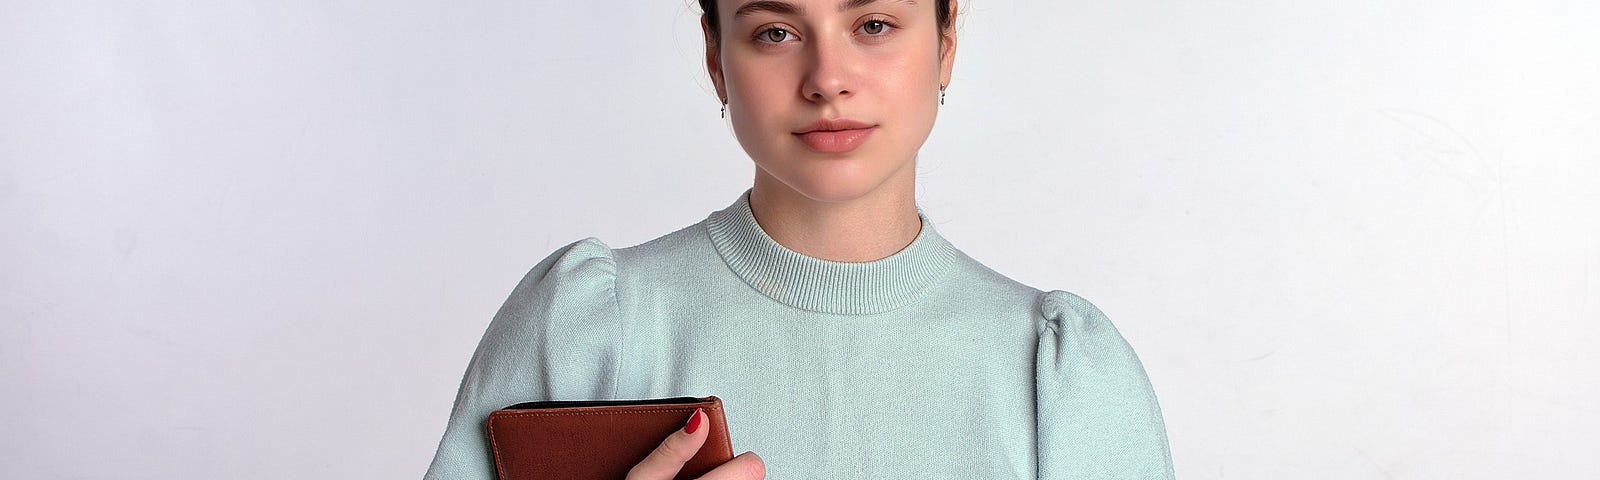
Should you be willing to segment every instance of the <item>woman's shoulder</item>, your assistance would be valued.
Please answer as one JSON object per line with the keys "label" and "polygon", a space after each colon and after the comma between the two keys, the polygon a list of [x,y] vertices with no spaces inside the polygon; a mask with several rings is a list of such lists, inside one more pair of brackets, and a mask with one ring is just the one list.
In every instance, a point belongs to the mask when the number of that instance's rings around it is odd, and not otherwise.
{"label": "woman's shoulder", "polygon": [[616,276],[616,261],[614,249],[597,237],[587,237],[556,248],[533,266],[524,276],[516,289],[520,291],[556,283],[560,283],[578,280],[594,280],[594,277]]}
{"label": "woman's shoulder", "polygon": [[528,270],[502,303],[484,340],[519,338],[546,329],[549,322],[577,323],[605,323],[606,312],[616,311],[616,260],[613,249],[599,238],[589,237],[557,248]]}
{"label": "woman's shoulder", "polygon": [[1081,296],[1065,290],[1041,291],[1038,297],[1037,309],[1039,315],[1041,334],[1050,333],[1057,335],[1111,335],[1120,337],[1109,319],[1098,306]]}
{"label": "woman's shoulder", "polygon": [[615,303],[615,287],[617,272],[615,252],[608,244],[596,237],[586,237],[554,249],[527,271],[508,296],[497,315],[497,323],[524,324],[528,318],[549,317],[555,310],[570,309],[590,309]]}
{"label": "woman's shoulder", "polygon": [[595,235],[576,240],[553,250],[527,272],[522,283],[531,286],[547,280],[563,281],[577,276],[600,275],[617,276],[625,270],[648,270],[666,263],[693,257],[697,247],[696,236],[697,223],[632,246],[615,247]]}
{"label": "woman's shoulder", "polygon": [[672,263],[700,257],[710,251],[703,222],[688,225],[638,244],[615,249],[614,253],[618,262],[626,267],[649,269],[655,267],[667,267]]}
{"label": "woman's shoulder", "polygon": [[596,236],[589,236],[558,247],[527,271],[510,296],[507,305],[514,310],[520,305],[567,305],[572,309],[584,304],[625,312],[626,306],[640,302],[642,297],[670,296],[667,291],[680,284],[688,283],[695,284],[697,277],[717,272],[717,255],[704,244],[704,231],[697,231],[698,225],[691,225],[632,246],[618,247]]}
{"label": "woman's shoulder", "polygon": [[967,274],[963,276],[957,289],[971,291],[983,297],[1025,303],[1032,316],[1036,332],[1041,335],[1084,337],[1100,337],[1109,336],[1122,340],[1111,321],[1096,304],[1072,291],[1061,289],[1043,289],[1032,286],[1003,274],[965,255],[960,256],[967,265]]}

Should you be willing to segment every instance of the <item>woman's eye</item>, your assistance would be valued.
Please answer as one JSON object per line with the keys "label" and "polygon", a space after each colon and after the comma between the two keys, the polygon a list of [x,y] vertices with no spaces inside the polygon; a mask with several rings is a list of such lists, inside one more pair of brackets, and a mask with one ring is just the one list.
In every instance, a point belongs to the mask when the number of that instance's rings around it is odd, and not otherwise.
{"label": "woman's eye", "polygon": [[[795,39],[795,35],[781,27],[772,27],[766,29],[760,30],[756,35],[757,40],[766,43],[781,43]],[[883,20],[869,20],[862,24],[861,29],[867,34],[873,36],[882,36],[889,30],[896,27]]]}
{"label": "woman's eye", "polygon": [[786,39],[793,35],[781,28],[769,28],[758,33],[757,38],[774,43],[781,43]]}
{"label": "woman's eye", "polygon": [[886,22],[878,20],[869,20],[862,27],[866,33],[873,35],[877,35],[889,27],[889,26]]}

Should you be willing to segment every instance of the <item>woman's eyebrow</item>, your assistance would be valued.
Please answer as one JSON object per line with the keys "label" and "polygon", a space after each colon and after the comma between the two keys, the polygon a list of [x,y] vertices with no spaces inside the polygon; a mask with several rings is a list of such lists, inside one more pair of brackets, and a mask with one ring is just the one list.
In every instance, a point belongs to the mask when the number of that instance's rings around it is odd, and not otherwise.
{"label": "woman's eyebrow", "polygon": [[745,4],[737,8],[733,16],[736,19],[764,11],[782,15],[796,15],[803,14],[804,9],[797,5],[785,2],[772,0],[757,0]]}
{"label": "woman's eyebrow", "polygon": [[[871,5],[878,0],[842,0],[838,5],[837,10],[842,12]],[[903,4],[909,7],[914,7],[918,4],[916,0],[894,0],[890,3],[898,3]]]}
{"label": "woman's eyebrow", "polygon": [[[782,15],[804,15],[804,7],[795,4],[778,0],[756,0],[745,4],[737,8],[733,15],[735,19],[764,11]],[[842,0],[837,7],[840,12],[867,6],[877,2],[879,0]],[[901,3],[913,7],[917,5],[917,0],[893,0],[897,3]]]}

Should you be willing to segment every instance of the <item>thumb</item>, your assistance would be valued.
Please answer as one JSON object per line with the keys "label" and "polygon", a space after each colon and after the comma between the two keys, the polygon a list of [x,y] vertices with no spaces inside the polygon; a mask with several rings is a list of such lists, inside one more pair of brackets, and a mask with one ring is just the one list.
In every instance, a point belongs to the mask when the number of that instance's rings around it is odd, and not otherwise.
{"label": "thumb", "polygon": [[653,451],[627,474],[627,480],[669,480],[675,477],[685,463],[693,457],[703,445],[708,437],[709,419],[700,408],[695,410],[682,428],[673,432]]}

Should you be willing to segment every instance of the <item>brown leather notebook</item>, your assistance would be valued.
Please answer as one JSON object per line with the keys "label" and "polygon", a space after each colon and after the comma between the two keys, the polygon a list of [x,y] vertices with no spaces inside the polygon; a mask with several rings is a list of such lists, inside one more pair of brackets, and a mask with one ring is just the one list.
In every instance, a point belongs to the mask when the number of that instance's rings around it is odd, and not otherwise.
{"label": "brown leather notebook", "polygon": [[706,442],[693,458],[684,465],[675,479],[693,479],[734,458],[721,401],[717,396],[702,397],[678,397],[632,400],[568,401],[544,401],[520,403],[491,413],[487,421],[487,432],[499,480],[623,480],[630,470],[661,444],[669,435],[682,428],[697,408],[703,409],[711,428]]}

